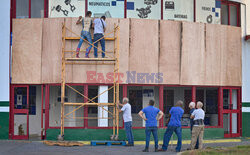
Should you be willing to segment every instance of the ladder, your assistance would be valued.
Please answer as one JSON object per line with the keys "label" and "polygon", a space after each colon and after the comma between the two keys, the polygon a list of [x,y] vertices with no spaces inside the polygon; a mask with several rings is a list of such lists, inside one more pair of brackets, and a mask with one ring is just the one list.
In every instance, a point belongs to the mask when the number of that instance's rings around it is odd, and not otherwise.
{"label": "ladder", "polygon": [[[93,106],[100,106],[104,110],[111,114],[112,118],[94,117],[96,118],[91,117],[91,118],[87,117],[75,118],[76,119],[113,119],[113,134],[110,139],[118,140],[119,130],[119,114],[118,110],[119,98],[119,76],[117,77],[115,76],[119,74],[119,31],[120,29],[118,25],[114,24],[114,31],[104,34],[104,39],[108,41],[114,41],[114,48],[110,56],[106,53],[104,54],[108,57],[102,58],[80,58],[66,57],[65,53],[66,53],[65,49],[66,41],[79,40],[81,36],[73,31],[66,27],[65,18],[62,27],[62,50],[61,55],[62,59],[61,68],[61,126],[60,135],[58,136],[58,140],[64,140],[64,120],[69,119],[69,115],[73,113],[82,107],[90,105]],[[91,99],[89,98],[72,87],[65,82],[66,78],[66,65],[70,64],[75,65],[113,65],[113,86]],[[65,102],[65,92],[66,86],[70,88],[74,91],[80,95],[84,97],[84,101],[81,103],[77,103]],[[113,88],[113,103],[94,103],[94,99]],[[70,112],[65,114],[65,106],[77,106]],[[78,37],[66,37],[66,31],[70,32]],[[113,107],[113,111],[109,111],[102,106]],[[113,33],[113,37],[109,38],[105,37]],[[88,41],[84,39],[84,41],[91,45]],[[95,48],[93,41],[92,47]],[[70,51],[73,52],[75,51]]]}

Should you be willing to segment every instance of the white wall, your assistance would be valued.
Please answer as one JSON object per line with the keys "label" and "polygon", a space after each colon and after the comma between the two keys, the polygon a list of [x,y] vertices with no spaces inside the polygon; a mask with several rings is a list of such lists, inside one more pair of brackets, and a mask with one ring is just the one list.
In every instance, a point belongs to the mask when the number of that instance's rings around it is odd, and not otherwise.
{"label": "white wall", "polygon": [[3,0],[1,1],[0,10],[0,20],[1,18],[0,27],[0,51],[0,74],[1,72],[0,81],[0,101],[9,101],[9,61],[10,33],[10,0]]}
{"label": "white wall", "polygon": [[245,8],[245,5],[241,5],[241,18],[242,36],[242,102],[250,102],[250,94],[249,96],[250,88],[250,78],[249,80],[250,74],[250,40],[246,41],[244,40],[246,35],[250,35],[250,2],[249,0],[245,2],[246,6]]}

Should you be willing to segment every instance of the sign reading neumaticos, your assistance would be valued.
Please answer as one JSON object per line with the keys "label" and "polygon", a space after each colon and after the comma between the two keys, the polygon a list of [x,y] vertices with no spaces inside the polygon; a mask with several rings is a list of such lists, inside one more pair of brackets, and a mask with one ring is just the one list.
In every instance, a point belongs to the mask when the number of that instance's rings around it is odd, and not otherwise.
{"label": "sign reading neumaticos", "polygon": [[100,1],[96,0],[88,0],[88,10],[91,11],[92,11],[92,15],[95,17],[102,17],[100,16],[104,15],[108,18],[124,18],[124,0],[104,0]]}

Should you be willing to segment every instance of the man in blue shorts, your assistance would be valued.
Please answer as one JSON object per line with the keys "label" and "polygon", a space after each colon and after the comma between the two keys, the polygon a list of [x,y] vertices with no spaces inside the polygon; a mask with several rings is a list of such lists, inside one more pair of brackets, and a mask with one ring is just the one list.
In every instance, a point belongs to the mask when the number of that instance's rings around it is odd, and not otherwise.
{"label": "man in blue shorts", "polygon": [[[142,151],[144,152],[148,152],[148,151],[149,146],[151,131],[154,137],[155,145],[155,152],[158,152],[158,143],[157,126],[157,121],[161,119],[163,116],[164,115],[163,112],[158,109],[159,108],[154,107],[154,101],[150,99],[149,104],[146,108],[143,109],[138,113],[141,118],[146,121],[146,126],[145,130],[146,138],[146,145],[144,150]],[[143,116],[144,113],[146,117]]]}

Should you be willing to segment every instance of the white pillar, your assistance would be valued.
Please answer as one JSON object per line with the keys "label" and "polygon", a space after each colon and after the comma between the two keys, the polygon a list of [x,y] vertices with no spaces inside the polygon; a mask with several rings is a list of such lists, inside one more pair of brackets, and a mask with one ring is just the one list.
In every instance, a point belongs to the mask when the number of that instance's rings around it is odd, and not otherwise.
{"label": "white pillar", "polygon": [[[103,94],[98,97],[98,103],[108,103],[108,91],[105,90],[108,90],[108,86],[99,86],[98,90],[98,94],[104,93]],[[108,110],[108,106],[103,106],[103,108],[101,106],[98,106],[98,117],[103,117],[107,118],[108,116],[108,112],[102,109],[105,108],[104,109]],[[98,127],[108,127],[108,119],[98,119]],[[105,93],[102,92],[106,91]]]}

